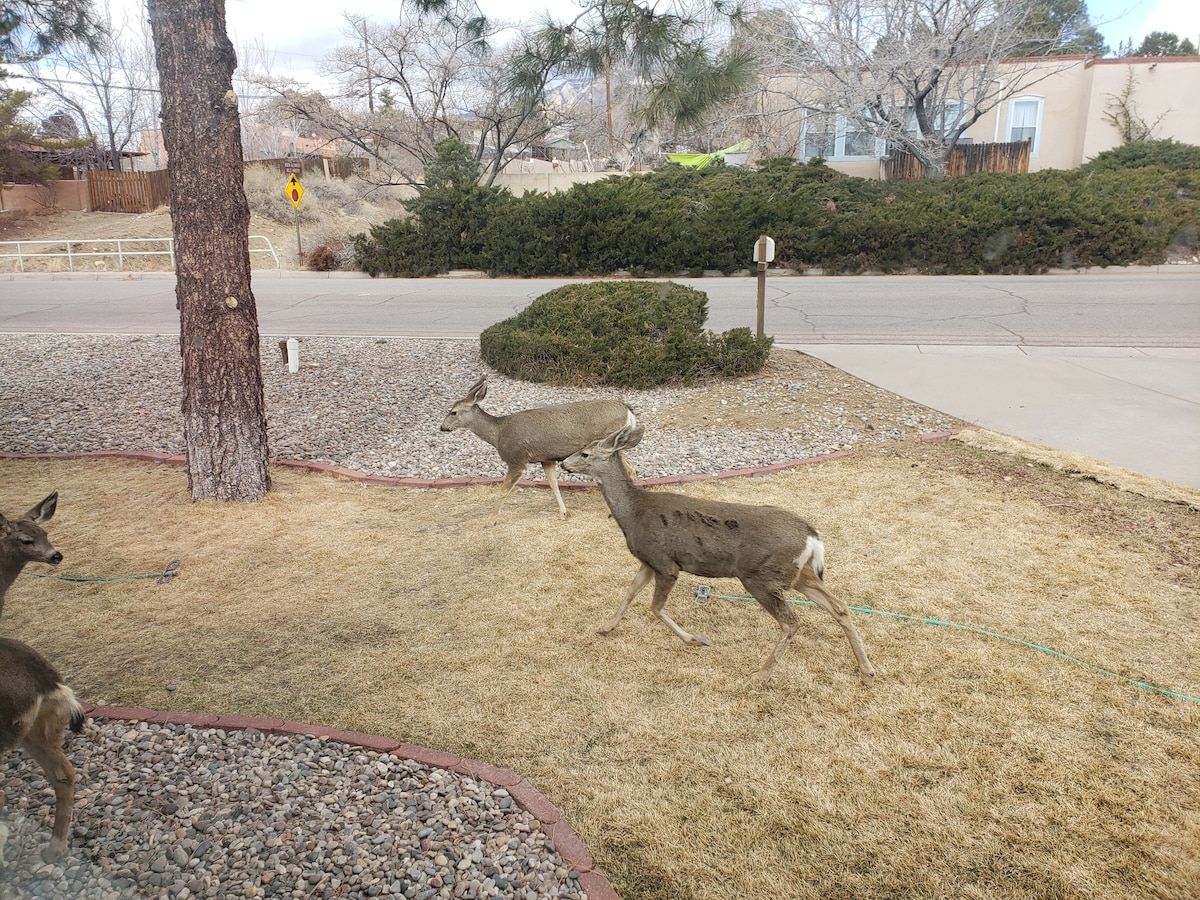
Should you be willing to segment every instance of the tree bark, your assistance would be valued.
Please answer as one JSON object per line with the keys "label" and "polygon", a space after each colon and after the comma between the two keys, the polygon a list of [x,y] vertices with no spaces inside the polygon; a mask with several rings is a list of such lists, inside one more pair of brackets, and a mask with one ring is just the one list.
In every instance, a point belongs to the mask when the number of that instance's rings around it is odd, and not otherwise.
{"label": "tree bark", "polygon": [[270,487],[269,457],[256,306],[251,290],[248,242],[249,211],[243,187],[243,161],[237,98],[231,87],[236,55],[227,35],[224,0],[149,0],[149,12],[162,93],[162,128],[171,183],[170,204],[176,256],[177,306],[180,312],[184,426],[189,487],[193,498],[252,502],[262,499]]}

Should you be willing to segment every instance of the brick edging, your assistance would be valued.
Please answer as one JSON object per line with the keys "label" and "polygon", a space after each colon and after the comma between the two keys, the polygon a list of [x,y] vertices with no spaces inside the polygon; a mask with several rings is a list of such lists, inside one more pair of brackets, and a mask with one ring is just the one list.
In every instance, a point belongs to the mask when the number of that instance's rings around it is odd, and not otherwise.
{"label": "brick edging", "polygon": [[[369,474],[333,464],[313,461],[272,458],[270,464],[328,474],[367,484],[418,489],[428,489],[500,484],[505,480],[501,477],[423,478]],[[755,467],[718,472],[664,476],[638,480],[638,484],[650,486],[667,486],[714,480],[729,480],[746,477],[759,477],[851,455],[855,450],[839,450],[825,454]],[[181,455],[142,451],[105,450],[32,453],[0,451],[0,459],[74,460],[79,459],[124,459],[182,466],[187,460]],[[964,431],[976,430],[973,425],[946,431],[923,433],[916,436],[916,440],[927,443],[944,441]],[[593,490],[596,486],[591,482],[559,482],[560,490]],[[516,485],[526,488],[549,488],[548,481],[520,479]]]}
{"label": "brick edging", "polygon": [[603,870],[597,867],[590,852],[577,833],[554,804],[519,774],[481,761],[380,736],[322,726],[272,719],[230,715],[216,715],[112,706],[98,706],[84,703],[85,714],[91,718],[234,730],[254,729],[273,735],[318,737],[410,760],[426,766],[445,769],[504,788],[518,805],[541,823],[545,833],[566,865],[579,873],[579,883],[591,900],[621,900]]}

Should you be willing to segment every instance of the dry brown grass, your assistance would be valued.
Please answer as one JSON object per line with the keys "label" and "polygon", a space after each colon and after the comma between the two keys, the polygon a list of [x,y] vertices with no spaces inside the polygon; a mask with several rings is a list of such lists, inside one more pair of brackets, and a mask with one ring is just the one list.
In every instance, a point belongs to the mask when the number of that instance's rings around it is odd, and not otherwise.
{"label": "dry brown grass", "polygon": [[[49,533],[66,558],[58,574],[106,576],[153,572],[179,557],[183,571],[169,587],[148,580],[100,583],[21,577],[10,592],[3,627],[53,658],[84,699],[142,706],[277,717],[385,734],[518,770],[562,808],[624,898],[652,898],[1179,898],[1200,896],[1200,703],[1169,698],[1035,650],[972,633],[861,613],[855,617],[880,676],[872,689],[860,687],[849,645],[833,621],[819,609],[799,608],[805,627],[767,686],[750,679],[775,638],[775,625],[756,605],[735,600],[691,603],[698,579],[682,576],[669,607],[683,626],[713,639],[715,648],[687,648],[651,616],[644,596],[610,637],[597,636],[636,568],[598,493],[575,494],[564,524],[540,491],[518,491],[496,528],[484,528],[495,487],[420,492],[371,486],[280,468],[269,498],[253,507],[191,502],[181,469],[114,461],[1,461],[0,505],[15,514],[58,487],[61,501]],[[965,623],[1042,644],[1136,679],[1200,697],[1200,518],[1194,505],[1143,496],[1014,455],[959,442],[852,455],[770,478],[695,484],[696,494],[787,506],[813,520],[827,538],[829,587],[853,605]],[[720,594],[744,594],[737,582],[717,581]]]}

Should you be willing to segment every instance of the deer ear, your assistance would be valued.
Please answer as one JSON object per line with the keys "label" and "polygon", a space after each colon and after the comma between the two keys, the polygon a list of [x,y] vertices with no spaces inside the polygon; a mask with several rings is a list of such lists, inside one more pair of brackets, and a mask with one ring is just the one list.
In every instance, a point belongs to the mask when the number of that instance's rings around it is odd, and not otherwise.
{"label": "deer ear", "polygon": [[641,441],[644,435],[644,426],[639,425],[635,426],[626,426],[619,431],[616,436],[617,449],[627,449],[637,446]]}
{"label": "deer ear", "polygon": [[58,495],[56,489],[27,513],[25,518],[37,523],[44,523],[49,521],[55,513]]}
{"label": "deer ear", "polygon": [[486,376],[481,376],[475,384],[470,389],[467,394],[467,398],[476,404],[483,399],[487,394],[488,386],[486,380]]}

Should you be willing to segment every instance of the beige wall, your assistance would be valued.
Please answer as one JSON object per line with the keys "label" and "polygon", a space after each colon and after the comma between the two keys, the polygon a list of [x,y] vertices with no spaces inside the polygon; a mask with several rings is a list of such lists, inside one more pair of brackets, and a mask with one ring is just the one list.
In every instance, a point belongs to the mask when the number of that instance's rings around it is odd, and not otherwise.
{"label": "beige wall", "polygon": [[[1041,134],[1036,155],[1031,155],[1030,170],[1073,168],[1122,143],[1117,129],[1105,119],[1115,99],[1124,93],[1129,75],[1133,76],[1132,100],[1139,116],[1150,123],[1159,122],[1153,133],[1156,138],[1172,138],[1186,143],[1200,144],[1200,116],[1195,99],[1200,97],[1200,57],[1081,60],[1061,64],[1051,59],[1039,64],[1034,81],[1015,91],[1009,90],[1001,104],[965,133],[976,141],[1007,140],[1013,98],[1034,96],[1042,101]],[[1010,66],[1007,74],[1015,80],[1022,72]]]}
{"label": "beige wall", "polygon": [[1101,152],[1119,145],[1120,139],[1116,129],[1103,118],[1113,98],[1121,96],[1125,90],[1127,77],[1133,72],[1133,98],[1139,117],[1151,124],[1162,118],[1152,135],[1157,138],[1172,138],[1184,143],[1200,145],[1200,58],[1195,57],[1158,59],[1098,60],[1091,67],[1093,81],[1081,143],[1080,162],[1085,162]]}
{"label": "beige wall", "polygon": [[3,202],[0,208],[8,210],[35,210],[51,208],[70,210],[87,210],[89,206],[89,198],[86,180],[56,181],[47,186],[4,184],[3,189]]}
{"label": "beige wall", "polygon": [[574,184],[603,180],[613,175],[622,174],[615,171],[591,172],[544,172],[510,173],[506,171],[496,177],[493,183],[495,187],[506,187],[516,196],[533,191],[548,193],[567,190]]}
{"label": "beige wall", "polygon": [[[1030,172],[1050,168],[1071,169],[1122,143],[1118,130],[1106,120],[1115,99],[1124,93],[1128,76],[1133,75],[1132,101],[1140,118],[1155,126],[1152,133],[1154,138],[1169,138],[1200,146],[1200,57],[1099,59],[1067,57],[1012,61],[1001,69],[1003,100],[963,134],[975,142],[1008,141],[1013,99],[1037,98],[1042,106],[1036,150],[1030,157]],[[880,167],[876,161],[828,160],[828,164],[839,171],[863,177],[880,177]],[[766,85],[798,96],[802,82],[795,73],[773,75]],[[799,131],[798,121],[781,127]]]}

